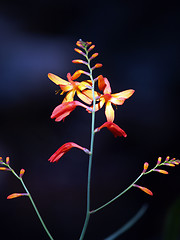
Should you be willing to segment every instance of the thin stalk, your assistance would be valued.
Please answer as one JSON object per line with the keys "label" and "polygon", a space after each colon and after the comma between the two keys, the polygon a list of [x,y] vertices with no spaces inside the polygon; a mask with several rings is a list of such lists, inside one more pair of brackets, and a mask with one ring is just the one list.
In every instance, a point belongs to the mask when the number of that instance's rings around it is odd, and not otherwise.
{"label": "thin stalk", "polygon": [[91,179],[91,175],[92,163],[93,155],[94,137],[95,133],[94,133],[95,115],[95,103],[96,103],[94,90],[95,86],[94,80],[92,74],[92,70],[90,66],[90,61],[88,57],[88,53],[87,49],[85,49],[86,53],[86,56],[88,63],[87,67],[88,66],[90,73],[90,77],[92,82],[92,86],[93,104],[92,116],[91,125],[91,139],[90,150],[91,154],[89,156],[88,174],[87,187],[87,203],[86,212],[86,216],[84,224],[79,240],[83,240],[86,232],[90,217],[90,195]]}
{"label": "thin stalk", "polygon": [[93,214],[97,212],[105,207],[116,200],[117,199],[130,189],[132,186],[133,188],[133,186],[142,176],[143,175],[145,174],[143,173],[141,173],[137,179],[123,191],[115,197],[109,201],[107,203],[96,209],[91,211],[90,214]]}
{"label": "thin stalk", "polygon": [[48,236],[51,240],[54,240],[47,228],[37,208],[32,198],[30,193],[27,188],[21,176],[20,178],[16,173],[9,165],[4,163],[4,165],[6,165],[11,171],[15,176],[15,177],[19,179],[24,189],[27,194],[27,195],[29,198],[36,213],[42,225]]}

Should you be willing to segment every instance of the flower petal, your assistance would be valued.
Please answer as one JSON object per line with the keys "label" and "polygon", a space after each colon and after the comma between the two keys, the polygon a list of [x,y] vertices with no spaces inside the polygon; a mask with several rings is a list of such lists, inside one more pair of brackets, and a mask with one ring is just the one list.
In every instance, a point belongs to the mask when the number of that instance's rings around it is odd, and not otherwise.
{"label": "flower petal", "polygon": [[65,80],[62,79],[56,75],[51,73],[48,73],[48,78],[52,81],[57,85],[65,85],[69,84],[69,82]]}
{"label": "flower petal", "polygon": [[107,78],[104,78],[104,82],[106,86],[105,87],[103,91],[104,94],[111,94],[111,89],[110,84]]}
{"label": "flower petal", "polygon": [[66,143],[59,148],[49,159],[50,162],[55,162],[59,161],[60,158],[72,148],[74,148],[72,147],[78,148],[86,152],[87,154],[87,150],[89,154],[89,150],[73,142],[69,142],[67,143]]}
{"label": "flower petal", "polygon": [[128,90],[126,90],[118,93],[112,94],[110,95],[116,98],[122,98],[127,99],[132,96],[135,91],[136,90],[130,89]]}
{"label": "flower petal", "polygon": [[52,119],[55,118],[55,121],[60,121],[65,119],[65,117],[66,117],[78,106],[84,107],[84,108],[88,109],[88,106],[87,106],[82,103],[78,101],[74,101],[70,102],[65,102],[57,106],[53,111],[51,117]]}
{"label": "flower petal", "polygon": [[62,103],[68,102],[72,102],[74,100],[74,96],[76,91],[75,90],[71,90],[73,91],[69,91],[66,95],[65,98],[64,98]]}
{"label": "flower petal", "polygon": [[105,114],[108,122],[113,122],[114,120],[114,110],[112,106],[110,101],[109,100],[106,104],[105,109]]}
{"label": "flower petal", "polygon": [[77,91],[77,96],[84,102],[88,104],[91,104],[92,102],[92,100],[88,97],[79,91]]}
{"label": "flower petal", "polygon": [[95,133],[96,132],[102,129],[102,128],[107,127],[109,131],[111,131],[113,133],[114,137],[120,136],[118,137],[122,137],[121,136],[127,137],[127,135],[124,130],[123,130],[116,124],[112,122],[106,122],[98,128],[95,129]]}

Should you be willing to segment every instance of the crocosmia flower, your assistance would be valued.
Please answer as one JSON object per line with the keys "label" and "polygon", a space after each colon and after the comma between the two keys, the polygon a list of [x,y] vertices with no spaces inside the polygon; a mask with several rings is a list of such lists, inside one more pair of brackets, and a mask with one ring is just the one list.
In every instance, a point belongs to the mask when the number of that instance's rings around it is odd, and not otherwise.
{"label": "crocosmia flower", "polygon": [[59,148],[49,159],[50,162],[55,162],[59,161],[60,158],[72,148],[74,148],[72,147],[78,148],[82,150],[86,153],[90,154],[89,150],[85,148],[80,146],[77,144],[73,142],[70,142],[66,143]]}
{"label": "crocosmia flower", "polygon": [[121,136],[127,137],[127,135],[124,130],[123,130],[116,124],[112,122],[106,122],[98,128],[95,129],[95,132],[97,132],[101,130],[102,128],[107,127],[109,131],[111,131],[113,133],[114,137],[120,136],[118,137],[122,137]]}
{"label": "crocosmia flower", "polygon": [[133,95],[134,91],[133,89],[126,90],[118,93],[112,94],[111,93],[111,89],[110,84],[107,78],[103,78],[104,80],[104,84],[101,76],[98,80],[99,80],[99,85],[102,90],[103,88],[103,95],[101,95],[99,99],[99,103],[96,104],[95,109],[96,111],[103,107],[104,103],[105,105],[105,113],[107,120],[107,122],[113,122],[114,120],[114,110],[112,106],[112,104],[117,105],[122,105],[126,99],[127,99]]}
{"label": "crocosmia flower", "polygon": [[82,103],[78,101],[73,101],[71,102],[65,102],[57,106],[53,111],[51,116],[52,120],[54,117],[56,122],[57,120],[57,122],[65,119],[65,117],[66,117],[78,106],[84,107],[84,108],[88,109],[88,106],[87,106]]}
{"label": "crocosmia flower", "polygon": [[[70,73],[67,74],[67,77],[68,81],[64,80],[61,78],[51,73],[48,74],[49,79],[53,81],[56,85],[59,85],[62,91],[61,95],[62,94],[65,92],[67,92],[67,93],[63,101],[63,103],[66,102],[70,102],[74,100],[75,93],[77,93],[77,96],[84,102],[88,104],[90,104],[92,103],[92,99],[89,98],[81,92],[84,90],[88,87],[92,87],[90,86],[92,85],[90,80],[83,81],[81,82],[73,81],[81,75],[80,69],[78,73],[78,70],[72,77]],[[82,72],[84,72],[83,70]]]}

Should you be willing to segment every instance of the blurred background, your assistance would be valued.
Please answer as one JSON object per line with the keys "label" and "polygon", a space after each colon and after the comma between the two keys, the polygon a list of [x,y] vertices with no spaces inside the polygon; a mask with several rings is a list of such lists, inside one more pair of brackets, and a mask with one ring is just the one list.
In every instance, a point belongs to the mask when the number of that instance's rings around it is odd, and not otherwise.
{"label": "blurred background", "polygon": [[[151,168],[155,165],[160,155],[164,160],[167,156],[179,158],[179,112],[180,70],[179,66],[180,42],[180,8],[172,1],[168,3],[148,1],[67,1],[40,1],[2,0],[0,4],[0,120],[0,155],[4,158],[10,156],[11,165],[18,173],[22,167],[26,170],[24,180],[36,203],[38,208],[54,239],[69,240],[74,240],[79,238],[85,217],[86,207],[86,190],[88,157],[81,150],[73,149],[69,152],[56,164],[49,163],[48,159],[62,144],[71,141],[88,148],[90,143],[90,129],[91,117],[84,109],[78,108],[63,122],[57,123],[49,117],[56,106],[61,103],[63,97],[55,94],[58,87],[48,79],[47,74],[51,72],[65,79],[68,72],[72,74],[82,66],[72,64],[72,60],[81,57],[74,50],[76,41],[81,38],[85,41],[92,41],[96,46],[95,50],[99,55],[93,63],[99,62],[103,64],[103,68],[94,71],[95,76],[101,74],[109,79],[113,94],[130,88],[135,89],[135,94],[122,105],[116,109],[115,123],[125,130],[129,137],[115,139],[111,133],[106,129],[97,134],[95,140],[94,159],[92,173],[92,209],[96,208],[108,201],[131,184],[141,172],[145,161],[149,162]],[[148,204],[148,209],[144,216],[127,232],[117,239],[124,240],[134,239],[145,240],[171,240],[178,239],[180,226],[180,170],[178,166],[174,168],[163,168],[169,171],[169,175],[153,173],[142,178],[137,184],[147,187],[154,193],[152,197],[135,188],[131,190],[121,198],[91,218],[85,239],[90,240],[100,240],[104,239],[123,225],[134,216],[144,203]],[[16,192],[24,192],[20,183],[10,172],[0,172],[1,240],[17,239],[48,239],[27,197],[10,200],[5,199],[10,194]],[[105,122],[104,108],[96,114],[96,128]]]}

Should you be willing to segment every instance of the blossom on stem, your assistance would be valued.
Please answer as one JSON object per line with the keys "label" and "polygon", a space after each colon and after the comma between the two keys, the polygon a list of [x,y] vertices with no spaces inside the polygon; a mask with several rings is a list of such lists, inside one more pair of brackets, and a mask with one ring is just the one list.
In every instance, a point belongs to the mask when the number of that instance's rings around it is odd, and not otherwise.
{"label": "blossom on stem", "polygon": [[[134,91],[133,89],[126,90],[118,93],[112,94],[111,93],[111,89],[110,84],[107,78],[98,77],[100,78],[97,80],[101,82],[99,83],[100,87],[103,91],[103,95],[101,95],[99,99],[99,103],[96,104],[95,109],[96,111],[103,107],[104,103],[105,105],[105,114],[108,122],[113,122],[114,120],[114,110],[112,106],[112,104],[117,105],[122,105],[126,99],[127,99],[133,95]],[[104,83],[103,81],[104,79]]]}
{"label": "blossom on stem", "polygon": [[77,70],[73,75],[72,77],[70,73],[67,74],[67,77],[68,81],[64,80],[56,75],[51,73],[48,74],[49,79],[53,81],[56,85],[59,85],[62,91],[61,95],[62,94],[65,92],[67,92],[67,93],[63,101],[63,103],[66,102],[70,102],[74,100],[75,92],[79,98],[83,101],[88,104],[92,104],[92,100],[90,99],[85,95],[81,92],[89,86],[90,88],[92,85],[92,84],[90,80],[82,81],[83,82],[72,81],[78,78],[81,74],[82,73],[86,73],[82,70]]}
{"label": "blossom on stem", "polygon": [[153,194],[149,189],[135,184],[133,184],[133,186],[138,188],[145,192],[146,193],[152,196]]}
{"label": "blossom on stem", "polygon": [[70,142],[66,143],[59,148],[49,159],[50,162],[55,162],[59,161],[60,158],[72,148],[74,148],[72,147],[78,148],[84,151],[85,153],[90,154],[90,151],[87,149],[73,142]]}
{"label": "blossom on stem", "polygon": [[57,120],[57,122],[63,120],[78,106],[84,107],[84,108],[88,109],[89,107],[78,101],[73,101],[71,102],[65,102],[57,106],[53,111],[51,116],[52,120],[54,117],[56,122]]}
{"label": "blossom on stem", "polygon": [[106,122],[99,127],[95,129],[95,132],[97,132],[101,130],[102,128],[107,127],[109,131],[111,131],[113,133],[114,137],[119,137],[117,136],[121,137],[122,136],[127,137],[127,135],[124,130],[123,130],[116,124],[112,122]]}

